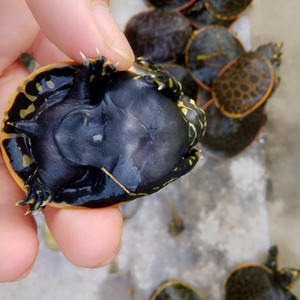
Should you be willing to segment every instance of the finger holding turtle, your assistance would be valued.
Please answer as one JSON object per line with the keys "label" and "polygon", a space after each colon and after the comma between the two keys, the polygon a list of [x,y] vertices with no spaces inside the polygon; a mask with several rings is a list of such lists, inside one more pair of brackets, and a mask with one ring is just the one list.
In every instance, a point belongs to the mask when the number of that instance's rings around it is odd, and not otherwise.
{"label": "finger holding turtle", "polygon": [[[0,68],[0,96],[3,100],[0,104],[1,115],[3,114],[6,103],[15,88],[28,74],[27,70],[22,66],[18,60],[19,53],[30,52],[38,61],[42,65],[57,61],[62,61],[70,57],[81,63],[82,62],[79,50],[96,57],[96,48],[109,57],[111,61],[120,63],[118,68],[125,69],[132,65],[133,58],[131,50],[123,36],[115,24],[109,40],[113,43],[118,41],[118,49],[110,47],[102,42],[101,38],[105,29],[100,23],[112,24],[112,19],[108,12],[107,1],[99,1],[90,5],[92,1],[81,1],[79,5],[75,6],[68,1],[52,1],[45,3],[40,7],[36,1],[27,1],[32,12],[28,8],[24,1],[14,0],[0,4],[1,20],[6,20],[6,26],[0,27],[0,35],[4,43],[1,49]],[[74,211],[50,208],[44,211],[47,222],[64,255],[73,263],[85,267],[98,267],[110,261],[119,249],[122,227],[122,218],[117,208],[97,209],[89,211],[78,210]],[[15,207],[16,200],[22,198],[22,192],[15,184],[2,162],[0,170],[0,188],[2,193],[0,209],[0,244],[5,246],[0,249],[2,261],[0,268],[0,281],[12,281],[24,277],[30,270],[36,258],[38,250],[38,239],[36,233],[36,225],[32,216],[23,217],[25,210],[19,207]],[[86,25],[79,30],[75,28],[79,22],[66,22],[66,18],[61,18],[61,14],[66,12],[61,5],[67,5],[68,15],[77,16],[77,20],[84,19]],[[38,22],[32,17],[32,13],[39,16]],[[42,31],[37,23],[41,23]]]}
{"label": "finger holding turtle", "polygon": [[[56,0],[46,5],[43,1],[33,0],[26,0],[26,2],[48,40],[55,44],[55,46],[72,59],[80,63],[82,62],[80,52],[84,53],[88,57],[95,57],[95,49],[98,48],[104,56],[114,63],[119,63],[118,69],[126,70],[131,66],[134,60],[134,55],[124,35],[110,14],[108,0],[102,0],[92,1],[88,0],[80,1],[76,1],[76,5],[73,0],[66,0],[62,1]],[[51,62],[47,61],[42,64],[48,64]],[[37,43],[37,48],[41,43]]]}

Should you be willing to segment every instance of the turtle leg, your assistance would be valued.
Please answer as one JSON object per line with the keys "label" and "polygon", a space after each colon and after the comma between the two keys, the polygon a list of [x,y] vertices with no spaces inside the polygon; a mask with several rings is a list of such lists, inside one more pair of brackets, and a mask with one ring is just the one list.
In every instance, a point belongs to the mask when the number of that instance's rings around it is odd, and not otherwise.
{"label": "turtle leg", "polygon": [[[271,246],[269,250],[269,254],[265,263],[265,265],[274,271],[274,275],[281,288],[288,292],[289,290],[293,284],[300,276],[300,269],[290,268],[278,268],[278,249],[276,245],[272,246]],[[285,299],[291,299],[289,300],[295,299],[293,295],[289,293],[287,293]]]}
{"label": "turtle leg", "polygon": [[29,206],[27,211],[26,214],[30,213],[35,214],[45,207],[52,199],[52,194],[41,182],[39,178],[35,173],[26,183],[25,185],[27,186],[28,190],[26,197],[21,201],[16,204],[19,205],[27,205]]}
{"label": "turtle leg", "polygon": [[178,177],[187,173],[195,166],[199,159],[199,152],[194,148],[190,148],[189,152],[184,156],[182,157],[180,162],[178,166],[175,171],[176,174],[178,174]]}
{"label": "turtle leg", "polygon": [[154,81],[157,85],[157,89],[163,93],[163,94],[177,102],[177,101],[182,93],[182,89],[181,84],[178,80],[165,69],[155,64],[150,60],[146,58],[140,57],[138,59],[141,64],[147,67],[150,73],[150,75]]}
{"label": "turtle leg", "polygon": [[196,164],[199,159],[199,152],[194,148],[190,148],[190,149],[187,154],[182,157],[180,162],[179,163],[175,168],[172,173],[169,180],[168,180],[161,185],[158,189],[159,189],[165,186],[183,175],[184,175],[190,171]]}
{"label": "turtle leg", "polygon": [[265,263],[264,264],[268,267],[274,271],[277,270],[278,264],[278,249],[276,245],[272,245],[269,250],[269,254]]}
{"label": "turtle leg", "polygon": [[81,54],[83,61],[83,67],[75,74],[74,79],[71,90],[70,90],[68,98],[74,100],[80,104],[92,104],[93,100],[90,98],[92,89],[99,88],[99,82],[104,78],[102,77],[107,76],[112,73],[116,70],[116,66],[109,62],[106,58],[102,57],[99,51],[97,50],[97,59],[88,59],[82,52]]}

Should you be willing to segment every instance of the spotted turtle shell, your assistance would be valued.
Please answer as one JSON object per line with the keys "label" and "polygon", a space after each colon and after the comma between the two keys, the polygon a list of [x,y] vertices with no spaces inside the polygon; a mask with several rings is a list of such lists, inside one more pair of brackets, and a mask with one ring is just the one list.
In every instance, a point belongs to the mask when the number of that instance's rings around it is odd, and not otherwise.
{"label": "spotted turtle shell", "polygon": [[226,66],[231,61],[238,57],[245,52],[244,48],[240,41],[235,36],[235,35],[225,28],[218,26],[212,26],[203,27],[195,31],[189,41],[186,50],[186,64],[195,80],[206,89],[210,88],[213,80],[224,66]]}
{"label": "spotted turtle shell", "polygon": [[203,107],[207,117],[207,126],[205,134],[201,142],[204,151],[216,158],[225,158],[235,156],[250,146],[257,138],[266,120],[265,112],[263,108],[259,108],[255,111],[245,117],[232,119],[222,114],[215,106],[212,100],[209,100]]}
{"label": "spotted turtle shell", "polygon": [[242,117],[252,112],[267,100],[272,90],[274,83],[274,71],[271,63],[264,55],[257,55],[256,52],[252,51],[242,55],[225,66],[213,81],[212,88],[212,96],[216,106],[220,109],[223,114],[229,117],[236,118]]}
{"label": "spotted turtle shell", "polygon": [[217,18],[223,20],[232,20],[236,18],[248,8],[253,0],[203,0],[206,7],[208,11],[210,11]]}
{"label": "spotted turtle shell", "polygon": [[153,293],[149,300],[180,300],[184,299],[189,300],[205,300],[205,298],[192,286],[182,281],[176,280],[168,280],[160,285]]}
{"label": "spotted turtle shell", "polygon": [[150,10],[143,11],[133,16],[126,25],[125,34],[137,58],[141,56],[151,59],[155,63],[164,65],[174,63],[184,56],[184,51],[187,42],[192,33],[192,28],[188,21],[179,12],[161,9],[148,9]]}
{"label": "spotted turtle shell", "polygon": [[193,4],[196,0],[147,0],[150,4],[158,8],[170,9],[171,10],[181,10],[186,8]]}

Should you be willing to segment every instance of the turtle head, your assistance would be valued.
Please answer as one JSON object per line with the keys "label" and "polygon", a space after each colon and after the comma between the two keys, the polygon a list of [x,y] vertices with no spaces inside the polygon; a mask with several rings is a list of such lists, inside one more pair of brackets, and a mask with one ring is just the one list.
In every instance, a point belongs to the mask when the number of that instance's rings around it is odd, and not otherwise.
{"label": "turtle head", "polygon": [[274,273],[276,278],[282,289],[287,290],[287,291],[291,289],[296,280],[298,279],[300,275],[300,271],[299,269],[289,268],[278,268]]}
{"label": "turtle head", "polygon": [[281,62],[282,50],[283,44],[282,42],[278,43],[274,43],[270,42],[270,43],[262,45],[257,48],[257,52],[265,56],[270,61],[274,68],[278,68],[280,66]]}

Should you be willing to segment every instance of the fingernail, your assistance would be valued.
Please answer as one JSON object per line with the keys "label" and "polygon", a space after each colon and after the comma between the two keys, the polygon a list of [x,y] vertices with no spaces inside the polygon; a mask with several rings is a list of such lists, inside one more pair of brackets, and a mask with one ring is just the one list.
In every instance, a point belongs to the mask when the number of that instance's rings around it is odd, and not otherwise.
{"label": "fingernail", "polygon": [[106,4],[106,1],[93,1],[91,5],[92,14],[94,18],[94,21],[103,40],[107,47],[117,54],[122,57],[130,63],[130,66],[134,61],[134,55],[132,50],[125,36],[117,24],[114,20],[111,14],[109,9]]}

